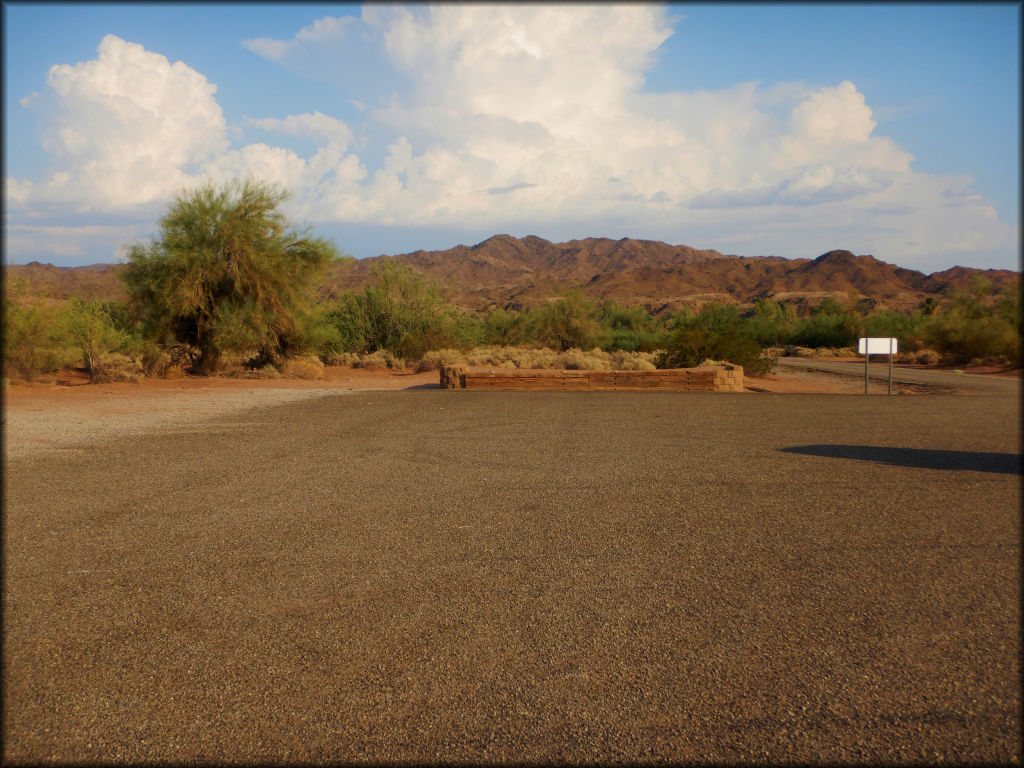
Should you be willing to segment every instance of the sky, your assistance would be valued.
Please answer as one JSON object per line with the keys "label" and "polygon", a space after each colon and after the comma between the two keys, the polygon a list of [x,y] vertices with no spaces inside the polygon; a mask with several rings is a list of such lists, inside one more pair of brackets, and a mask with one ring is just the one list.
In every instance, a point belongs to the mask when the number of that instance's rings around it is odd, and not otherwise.
{"label": "sky", "polygon": [[289,191],[282,208],[291,220],[357,258],[476,244],[495,234],[534,235],[556,242],[593,237],[650,239],[746,256],[812,257],[839,248],[931,274],[954,265],[1020,270],[1020,4],[812,4],[375,4],[4,3],[4,261],[74,266],[123,260],[126,245],[159,236],[159,219],[182,191],[249,177]]}

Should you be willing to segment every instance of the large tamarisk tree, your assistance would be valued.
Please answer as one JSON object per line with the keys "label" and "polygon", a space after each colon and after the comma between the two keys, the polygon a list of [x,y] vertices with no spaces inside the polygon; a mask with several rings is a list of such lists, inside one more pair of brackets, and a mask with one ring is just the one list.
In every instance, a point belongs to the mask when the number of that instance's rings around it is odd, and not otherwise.
{"label": "large tamarisk tree", "polygon": [[199,352],[192,371],[206,376],[215,370],[222,353],[251,351],[267,360],[276,360],[287,347],[306,304],[310,287],[338,252],[327,240],[293,229],[278,208],[288,193],[262,183],[249,180],[233,182],[219,188],[211,184],[179,193],[160,222],[160,235],[149,243],[131,245],[123,278],[134,307],[141,314],[147,334],[165,344],[186,344]]}

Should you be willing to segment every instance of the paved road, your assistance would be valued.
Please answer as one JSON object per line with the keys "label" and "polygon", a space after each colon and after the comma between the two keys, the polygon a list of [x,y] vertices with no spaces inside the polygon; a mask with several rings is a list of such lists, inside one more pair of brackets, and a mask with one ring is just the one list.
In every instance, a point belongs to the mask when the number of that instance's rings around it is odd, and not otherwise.
{"label": "paved road", "polygon": [[704,394],[419,391],[332,396],[197,422],[188,429],[5,463],[4,760],[13,761],[539,761],[1004,762],[1021,760],[1019,403],[1016,397],[926,395],[886,398]]}
{"label": "paved road", "polygon": [[[943,371],[902,368],[894,364],[893,369],[893,381],[947,387],[963,391],[999,394],[1020,394],[1022,383],[1020,379]],[[864,373],[864,363],[820,361],[789,357],[779,357],[778,364],[785,367],[824,371],[860,377],[863,381]],[[869,378],[889,381],[889,368],[887,360],[883,363],[869,362]]]}

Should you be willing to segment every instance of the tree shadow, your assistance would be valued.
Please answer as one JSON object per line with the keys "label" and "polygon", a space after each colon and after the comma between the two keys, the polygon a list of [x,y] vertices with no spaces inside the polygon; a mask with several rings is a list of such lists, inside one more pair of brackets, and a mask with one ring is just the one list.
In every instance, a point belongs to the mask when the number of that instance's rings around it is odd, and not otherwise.
{"label": "tree shadow", "polygon": [[1022,470],[1022,455],[1014,453],[1004,453],[851,445],[821,444],[817,445],[794,446],[778,449],[783,452],[823,457],[852,459],[896,466],[944,470],[965,470],[1017,475],[1024,474]]}
{"label": "tree shadow", "polygon": [[413,385],[408,387],[404,387],[401,391],[426,390],[432,390],[441,389],[440,383],[427,383],[425,384]]}

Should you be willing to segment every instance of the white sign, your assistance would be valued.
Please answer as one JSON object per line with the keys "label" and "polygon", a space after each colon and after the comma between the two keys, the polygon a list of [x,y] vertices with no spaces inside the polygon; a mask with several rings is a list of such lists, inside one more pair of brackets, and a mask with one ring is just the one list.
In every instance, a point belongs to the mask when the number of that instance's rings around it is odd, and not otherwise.
{"label": "white sign", "polygon": [[897,339],[893,338],[859,338],[858,352],[861,354],[895,354],[897,351]]}

